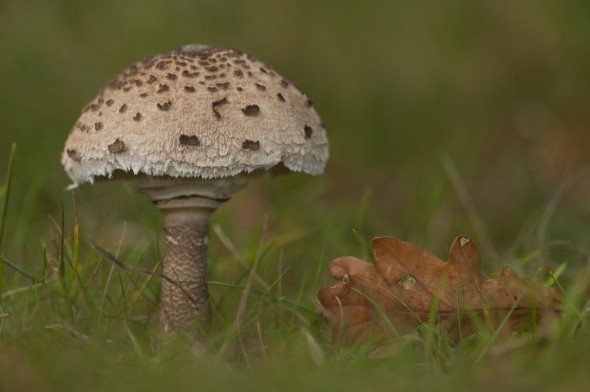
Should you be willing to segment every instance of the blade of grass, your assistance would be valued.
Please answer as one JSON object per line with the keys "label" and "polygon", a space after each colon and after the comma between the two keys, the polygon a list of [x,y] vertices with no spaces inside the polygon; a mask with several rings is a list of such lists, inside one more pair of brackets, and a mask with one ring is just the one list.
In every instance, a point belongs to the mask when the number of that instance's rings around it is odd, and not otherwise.
{"label": "blade of grass", "polygon": [[519,296],[514,303],[495,331],[487,345],[480,353],[478,357],[474,363],[479,364],[483,358],[490,349],[492,345],[497,339],[517,307],[524,297],[526,293],[524,292],[519,295]]}
{"label": "blade of grass", "polygon": [[[3,255],[2,246],[6,222],[6,218],[7,214],[10,191],[12,184],[13,171],[14,167],[14,162],[16,150],[16,145],[17,144],[13,143],[11,149],[8,165],[6,180],[4,186],[2,211],[0,217],[0,255]],[[0,294],[3,290],[3,263],[0,263]]]}
{"label": "blade of grass", "polygon": [[73,241],[74,241],[73,248],[73,269],[69,287],[68,295],[71,295],[75,287],[76,279],[80,280],[78,268],[79,254],[79,229],[77,209],[75,199],[73,192],[72,193],[74,216]]}
{"label": "blade of grass", "polygon": [[2,257],[0,257],[0,264],[5,264],[12,269],[24,276],[35,282],[36,280],[34,276],[12,263],[8,260]]}
{"label": "blade of grass", "polygon": [[468,217],[472,225],[479,242],[487,255],[489,255],[495,262],[499,259],[498,255],[495,251],[489,234],[475,203],[464,182],[456,166],[448,154],[443,154],[440,159],[445,172],[451,183],[459,200],[463,206]]}
{"label": "blade of grass", "polygon": [[2,208],[2,212],[0,218],[0,252],[2,249],[2,245],[6,222],[6,217],[8,209],[8,205],[13,174],[15,154],[16,152],[16,145],[17,144],[13,143],[11,149],[8,165],[6,179],[4,187],[4,198]]}
{"label": "blade of grass", "polygon": [[370,244],[363,238],[357,230],[353,228],[352,231],[354,236],[356,240],[361,246],[365,251],[371,263],[375,264],[375,261]]}

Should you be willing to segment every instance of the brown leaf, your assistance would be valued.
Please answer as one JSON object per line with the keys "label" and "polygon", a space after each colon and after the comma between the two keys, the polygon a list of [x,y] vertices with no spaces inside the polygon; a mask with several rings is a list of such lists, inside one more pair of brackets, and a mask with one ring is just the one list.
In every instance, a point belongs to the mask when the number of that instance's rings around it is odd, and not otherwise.
{"label": "brown leaf", "polygon": [[335,286],[321,288],[318,293],[318,299],[324,310],[325,317],[332,328],[334,340],[342,344],[365,342],[370,338],[382,339],[411,333],[428,320],[431,309],[436,309],[436,323],[454,339],[471,334],[478,325],[488,325],[496,329],[509,314],[503,331],[508,332],[529,327],[547,313],[555,311],[560,299],[558,291],[519,277],[510,267],[504,267],[497,279],[489,279],[481,270],[480,254],[471,240],[465,236],[460,236],[453,242],[447,263],[413,244],[390,237],[379,237],[372,240],[372,248],[375,265],[351,256],[335,258],[329,265],[330,272],[337,281]]}

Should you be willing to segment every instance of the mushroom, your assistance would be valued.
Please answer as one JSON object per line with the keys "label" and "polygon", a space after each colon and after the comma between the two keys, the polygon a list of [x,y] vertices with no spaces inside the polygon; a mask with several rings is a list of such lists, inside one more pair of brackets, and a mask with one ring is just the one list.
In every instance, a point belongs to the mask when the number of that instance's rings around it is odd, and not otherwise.
{"label": "mushroom", "polygon": [[188,45],[179,49],[146,58],[129,66],[105,87],[85,108],[68,136],[62,156],[62,164],[75,185],[105,179],[139,179],[139,190],[150,196],[163,215],[166,249],[163,258],[163,276],[161,292],[160,324],[163,331],[168,332],[183,329],[198,320],[201,328],[209,324],[207,273],[208,228],[210,215],[235,192],[245,186],[250,177],[266,173],[299,172],[318,175],[323,172],[328,156],[328,141],[325,130],[309,99],[293,84],[282,77],[269,66],[238,50],[198,45]]}

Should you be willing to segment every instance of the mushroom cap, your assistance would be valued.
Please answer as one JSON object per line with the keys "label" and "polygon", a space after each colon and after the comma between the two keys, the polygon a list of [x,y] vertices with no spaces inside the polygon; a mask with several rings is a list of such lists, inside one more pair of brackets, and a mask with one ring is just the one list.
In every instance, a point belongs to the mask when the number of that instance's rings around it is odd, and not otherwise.
{"label": "mushroom cap", "polygon": [[315,175],[322,173],[328,158],[328,139],[320,119],[308,98],[292,83],[286,80],[269,66],[238,50],[197,45],[187,45],[180,49],[146,58],[131,65],[100,91],[99,95],[84,108],[67,139],[61,161],[74,183],[93,182],[95,178],[110,177],[120,172],[136,175],[161,176],[191,178],[221,178],[282,165],[292,171],[299,171]]}

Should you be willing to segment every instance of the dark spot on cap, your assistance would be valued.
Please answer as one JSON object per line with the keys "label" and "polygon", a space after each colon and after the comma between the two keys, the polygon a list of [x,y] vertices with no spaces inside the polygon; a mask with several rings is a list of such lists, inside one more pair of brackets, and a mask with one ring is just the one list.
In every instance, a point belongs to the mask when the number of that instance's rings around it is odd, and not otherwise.
{"label": "dark spot on cap", "polygon": [[140,80],[138,79],[134,79],[136,80],[133,80],[133,84],[134,82],[136,86],[139,87],[144,83]]}
{"label": "dark spot on cap", "polygon": [[260,67],[260,71],[264,73],[268,73],[267,69],[263,67]]}
{"label": "dark spot on cap", "polygon": [[103,112],[101,111],[97,114],[100,116],[104,115],[103,114]]}
{"label": "dark spot on cap", "polygon": [[158,80],[154,75],[150,75],[149,79],[145,82],[148,84],[152,84],[154,83]]}
{"label": "dark spot on cap", "polygon": [[119,113],[124,113],[127,109],[127,104],[122,104],[124,105],[120,106],[119,111]]}
{"label": "dark spot on cap", "polygon": [[157,92],[158,93],[163,93],[169,91],[169,86],[165,84],[160,84],[158,89]]}
{"label": "dark spot on cap", "polygon": [[148,96],[148,93],[141,93],[139,96],[142,98],[144,98]]}
{"label": "dark spot on cap", "polygon": [[225,82],[223,83],[216,83],[216,86],[223,90],[225,90],[229,89],[230,85],[230,83],[229,82]]}
{"label": "dark spot on cap", "polygon": [[192,93],[196,91],[196,89],[192,86],[188,86],[188,85],[184,87],[184,90],[187,92]]}
{"label": "dark spot on cap", "polygon": [[75,125],[75,127],[79,129],[83,132],[88,132],[90,128],[89,126],[83,123],[79,122],[78,121]]}
{"label": "dark spot on cap", "polygon": [[242,149],[247,150],[258,151],[260,148],[260,142],[258,141],[254,141],[246,139],[242,144]]}
{"label": "dark spot on cap", "polygon": [[242,87],[238,87],[235,89],[239,92],[242,92],[243,90],[243,88]]}
{"label": "dark spot on cap", "polygon": [[312,127],[306,125],[304,126],[304,130],[305,138],[308,139],[312,137],[313,131]]}
{"label": "dark spot on cap", "polygon": [[169,61],[161,61],[156,64],[156,68],[162,70],[166,68],[172,62],[168,60]]}
{"label": "dark spot on cap", "polygon": [[205,75],[205,77],[203,77],[207,80],[210,80],[217,79],[217,75],[213,74],[209,75]]}
{"label": "dark spot on cap", "polygon": [[229,102],[226,96],[222,99],[217,101],[212,102],[212,109],[217,119],[219,120],[221,119],[221,115],[217,110],[217,108],[228,103]]}
{"label": "dark spot on cap", "polygon": [[158,110],[159,109],[163,111],[168,111],[170,108],[172,104],[172,103],[169,99],[169,101],[162,103],[157,103]]}
{"label": "dark spot on cap", "polygon": [[132,88],[132,86],[127,86],[123,88],[123,91],[126,92],[130,91]]}
{"label": "dark spot on cap", "polygon": [[68,149],[66,150],[68,157],[77,162],[79,162],[81,159],[80,155],[78,151],[74,149]]}
{"label": "dark spot on cap", "polygon": [[287,88],[289,86],[289,82],[287,80],[283,79],[282,79],[280,83],[280,84],[283,88]]}
{"label": "dark spot on cap", "polygon": [[313,106],[313,104],[311,100],[307,99],[305,103],[306,107],[308,107],[308,108]]}
{"label": "dark spot on cap", "polygon": [[175,80],[177,79],[177,75],[173,73],[168,73],[166,76],[167,79],[170,80]]}
{"label": "dark spot on cap", "polygon": [[239,69],[235,69],[233,72],[233,74],[237,77],[242,78],[244,76],[243,72]]}
{"label": "dark spot on cap", "polygon": [[200,141],[198,137],[194,135],[186,135],[182,134],[179,138],[179,141],[181,145],[190,146],[194,146],[196,147],[200,145]]}
{"label": "dark spot on cap", "polygon": [[218,71],[218,67],[216,66],[211,66],[204,68],[209,72],[214,72]]}
{"label": "dark spot on cap", "polygon": [[258,105],[247,105],[246,107],[241,109],[245,116],[256,116],[259,114],[260,110]]}
{"label": "dark spot on cap", "polygon": [[193,78],[198,76],[199,74],[199,72],[190,72],[187,70],[183,70],[181,74],[183,77]]}
{"label": "dark spot on cap", "polygon": [[102,129],[103,125],[101,122],[96,122],[94,125],[95,130],[98,131]]}
{"label": "dark spot on cap", "polygon": [[206,89],[210,92],[216,92],[219,90],[215,87],[211,86]]}
{"label": "dark spot on cap", "polygon": [[117,138],[113,143],[108,146],[108,148],[109,152],[114,154],[123,152],[126,150],[126,146],[124,142]]}
{"label": "dark spot on cap", "polygon": [[140,121],[142,117],[141,113],[139,112],[137,112],[135,116],[134,115],[133,120],[138,121]]}
{"label": "dark spot on cap", "polygon": [[256,88],[261,91],[266,91],[266,87],[265,86],[258,83],[255,83]]}
{"label": "dark spot on cap", "polygon": [[99,105],[94,103],[89,103],[83,110],[84,112],[88,112],[89,110],[93,112],[94,112],[99,109]]}
{"label": "dark spot on cap", "polygon": [[114,102],[114,100],[112,99],[108,99],[105,103],[106,105],[110,107]]}
{"label": "dark spot on cap", "polygon": [[281,102],[285,102],[285,99],[281,93],[277,93],[277,97]]}

